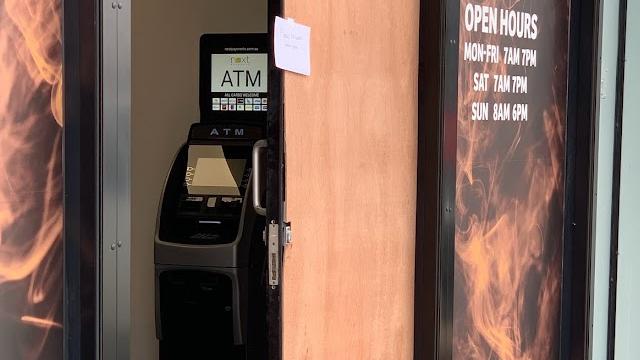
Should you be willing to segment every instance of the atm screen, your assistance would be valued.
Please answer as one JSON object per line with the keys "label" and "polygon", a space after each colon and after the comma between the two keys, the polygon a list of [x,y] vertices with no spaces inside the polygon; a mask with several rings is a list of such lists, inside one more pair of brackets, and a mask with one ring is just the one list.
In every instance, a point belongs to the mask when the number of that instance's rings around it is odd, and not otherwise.
{"label": "atm screen", "polygon": [[200,40],[200,90],[199,101],[201,117],[201,122],[207,123],[245,121],[261,124],[266,121],[267,112],[270,105],[268,99],[269,81],[269,46],[270,42],[268,33],[255,33],[251,34],[203,34]]}
{"label": "atm screen", "polygon": [[226,154],[223,146],[215,145],[191,145],[189,149],[187,171],[186,169],[185,180],[189,194],[212,195],[241,196],[240,188],[247,163],[246,158],[234,158]]}

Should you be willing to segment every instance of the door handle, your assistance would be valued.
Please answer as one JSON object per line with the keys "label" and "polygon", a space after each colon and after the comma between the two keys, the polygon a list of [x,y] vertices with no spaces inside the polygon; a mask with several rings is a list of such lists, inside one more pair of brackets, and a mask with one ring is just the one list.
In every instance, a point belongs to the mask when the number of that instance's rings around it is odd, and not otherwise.
{"label": "door handle", "polygon": [[254,144],[252,153],[253,171],[252,182],[253,202],[253,206],[257,214],[264,216],[266,216],[266,208],[262,206],[261,201],[260,181],[261,165],[260,156],[261,150],[267,148],[267,141],[263,139],[258,141]]}

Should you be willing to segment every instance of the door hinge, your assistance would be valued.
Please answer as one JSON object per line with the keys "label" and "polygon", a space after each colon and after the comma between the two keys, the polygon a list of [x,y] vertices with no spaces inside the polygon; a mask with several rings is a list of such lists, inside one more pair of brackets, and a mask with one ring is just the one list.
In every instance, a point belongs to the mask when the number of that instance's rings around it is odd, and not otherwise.
{"label": "door hinge", "polygon": [[293,240],[292,237],[292,233],[291,224],[292,223],[288,222],[286,224],[285,222],[284,233],[284,245],[286,246],[291,245]]}

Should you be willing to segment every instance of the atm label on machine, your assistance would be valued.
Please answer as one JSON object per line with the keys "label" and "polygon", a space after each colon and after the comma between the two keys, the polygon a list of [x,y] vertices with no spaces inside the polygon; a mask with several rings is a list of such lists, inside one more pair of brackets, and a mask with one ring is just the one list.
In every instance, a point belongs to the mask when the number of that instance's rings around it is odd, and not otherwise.
{"label": "atm label on machine", "polygon": [[211,71],[211,93],[238,92],[251,92],[266,93],[268,90],[267,78],[268,74],[268,54],[263,54],[234,53],[232,54],[212,54]]}

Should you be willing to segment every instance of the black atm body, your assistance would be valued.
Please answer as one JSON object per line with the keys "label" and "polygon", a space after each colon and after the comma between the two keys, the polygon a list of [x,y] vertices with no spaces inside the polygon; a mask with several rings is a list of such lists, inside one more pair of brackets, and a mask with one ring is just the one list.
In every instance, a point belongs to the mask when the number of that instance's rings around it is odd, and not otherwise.
{"label": "black atm body", "polygon": [[222,348],[246,345],[250,326],[255,330],[261,329],[259,324],[250,324],[250,319],[263,318],[259,315],[253,317],[251,312],[260,311],[261,300],[249,308],[248,302],[261,297],[264,250],[261,232],[264,227],[264,217],[260,221],[253,204],[253,192],[252,181],[254,177],[253,147],[262,136],[260,128],[240,125],[218,125],[197,123],[191,126],[188,140],[177,153],[166,181],[159,211],[155,241],[156,285],[156,331],[161,343],[199,343],[211,348],[211,354]]}

